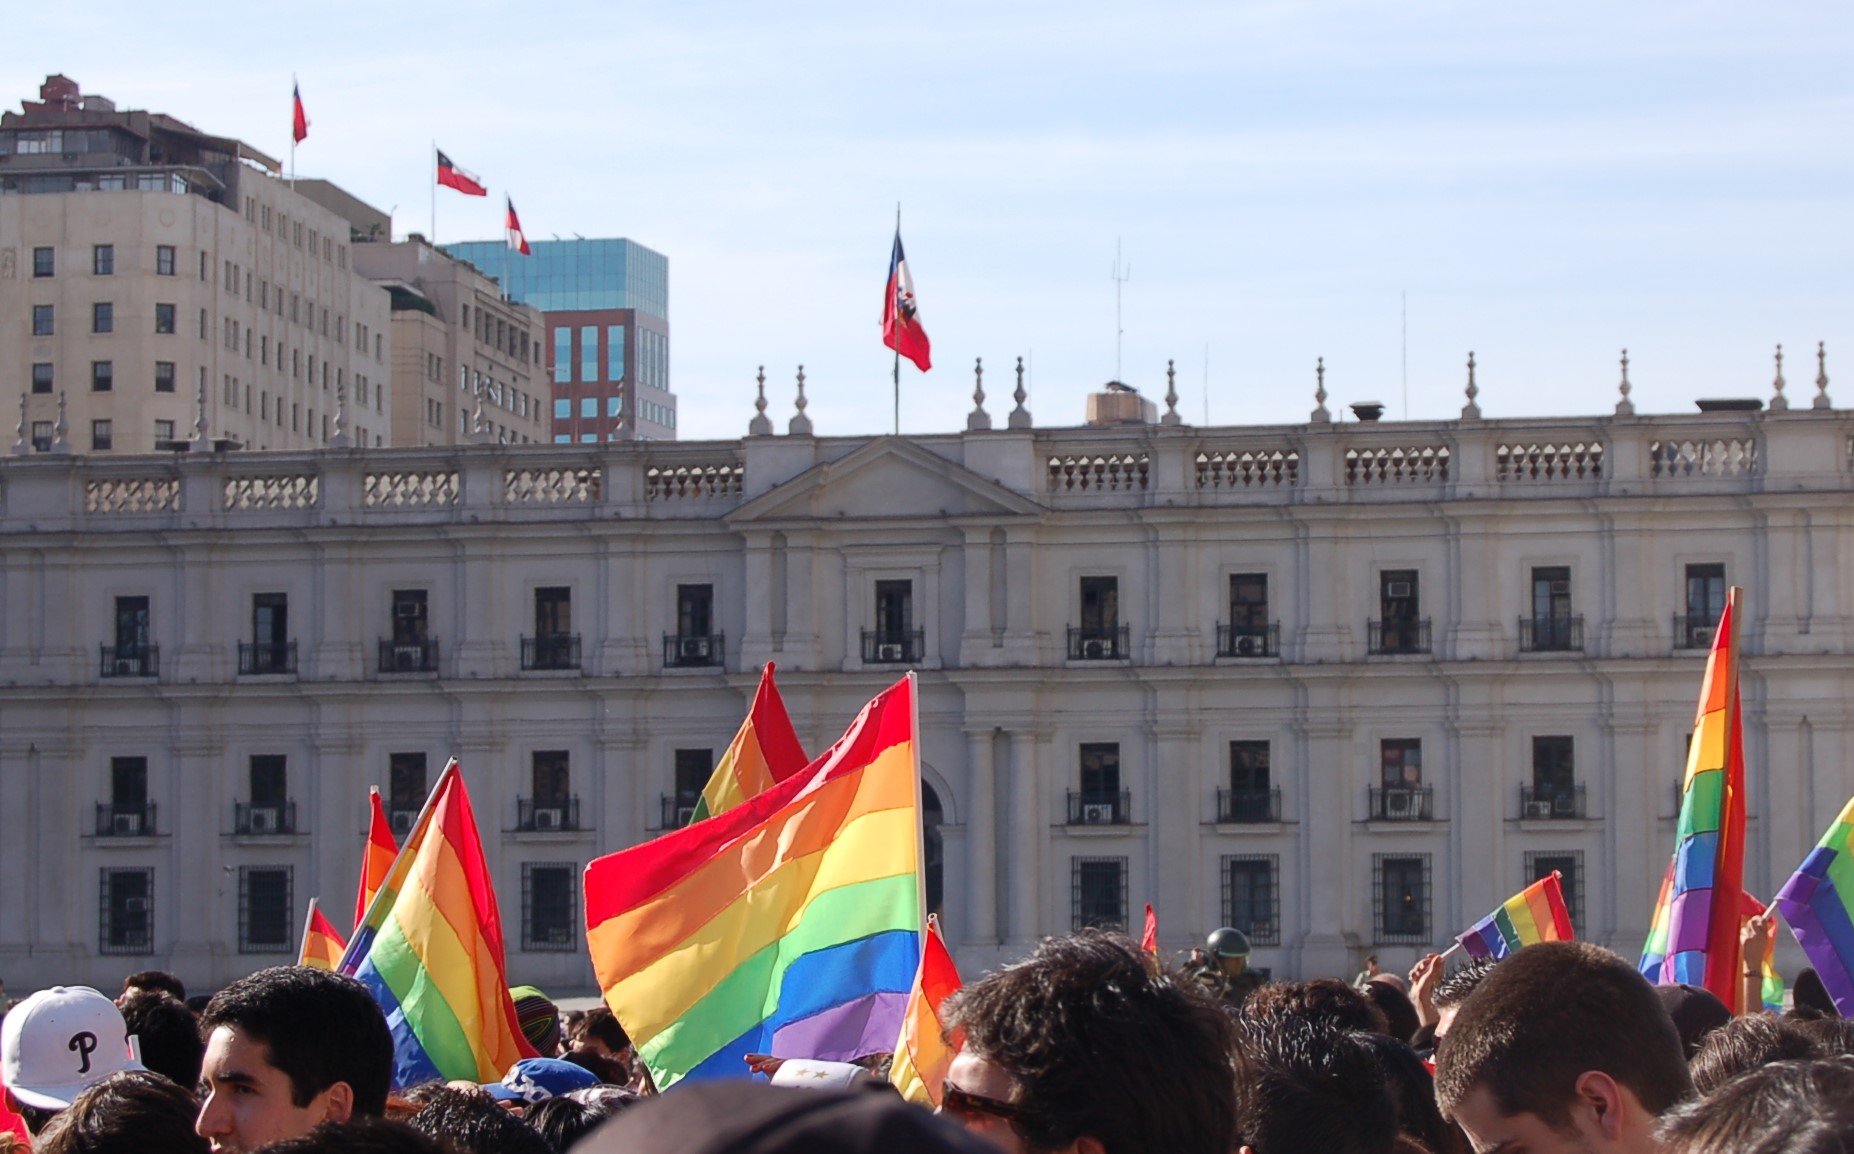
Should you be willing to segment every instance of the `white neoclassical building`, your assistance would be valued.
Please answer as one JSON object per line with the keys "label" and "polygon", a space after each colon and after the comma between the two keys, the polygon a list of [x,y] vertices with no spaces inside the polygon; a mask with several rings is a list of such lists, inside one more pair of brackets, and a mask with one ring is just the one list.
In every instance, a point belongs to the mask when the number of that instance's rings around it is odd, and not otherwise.
{"label": "white neoclassical building", "polygon": [[1198,428],[1172,423],[1033,429],[1027,412],[935,437],[826,437],[762,430],[739,441],[5,459],[0,470],[0,971],[15,988],[165,966],[204,987],[290,955],[310,895],[346,925],[372,783],[405,816],[449,755],[462,759],[499,888],[512,978],[563,990],[590,988],[576,880],[586,862],[675,822],[742,717],[760,666],[771,660],[807,747],[822,749],[868,697],[908,668],[918,669],[937,901],[962,966],[973,971],[1083,922],[1135,923],[1150,900],[1169,948],[1230,922],[1251,933],[1258,963],[1281,975],[1351,974],[1366,951],[1403,966],[1547,869],[1563,870],[1580,935],[1635,953],[1674,837],[1675,794],[1712,622],[1728,585],[1742,585],[1751,889],[1768,897],[1854,787],[1854,414],[1828,407],[1825,382],[1816,407],[1640,417],[1480,420],[1389,422]]}

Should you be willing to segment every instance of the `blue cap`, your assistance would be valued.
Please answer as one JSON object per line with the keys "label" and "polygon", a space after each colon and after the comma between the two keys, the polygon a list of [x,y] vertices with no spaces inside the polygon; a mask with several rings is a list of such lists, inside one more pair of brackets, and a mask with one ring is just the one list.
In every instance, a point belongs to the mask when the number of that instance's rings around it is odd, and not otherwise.
{"label": "blue cap", "polygon": [[516,1062],[500,1082],[483,1084],[484,1092],[497,1101],[520,1101],[536,1103],[576,1090],[602,1085],[600,1078],[585,1068],[565,1060],[549,1058],[532,1058]]}

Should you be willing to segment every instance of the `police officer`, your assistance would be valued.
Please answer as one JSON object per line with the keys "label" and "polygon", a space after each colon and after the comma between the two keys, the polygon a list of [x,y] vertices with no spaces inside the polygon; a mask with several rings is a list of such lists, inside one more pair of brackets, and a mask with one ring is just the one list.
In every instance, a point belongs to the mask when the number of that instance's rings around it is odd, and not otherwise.
{"label": "police officer", "polygon": [[1245,934],[1233,927],[1220,927],[1208,936],[1201,958],[1194,958],[1189,973],[1211,992],[1232,1007],[1240,1006],[1254,990],[1264,984],[1264,978],[1247,968],[1251,946]]}

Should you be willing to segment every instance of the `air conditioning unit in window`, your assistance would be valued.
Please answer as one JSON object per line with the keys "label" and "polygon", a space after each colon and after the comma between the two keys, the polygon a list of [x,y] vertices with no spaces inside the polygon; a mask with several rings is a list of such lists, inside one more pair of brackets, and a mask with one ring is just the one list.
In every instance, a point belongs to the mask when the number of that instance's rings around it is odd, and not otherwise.
{"label": "air conditioning unit in window", "polygon": [[539,831],[556,831],[562,829],[564,822],[564,811],[559,808],[539,808],[534,811],[534,828]]}
{"label": "air conditioning unit in window", "polygon": [[1532,819],[1551,818],[1553,806],[1551,799],[1528,801],[1525,806],[1525,817]]}
{"label": "air conditioning unit in window", "polygon": [[1235,646],[1236,655],[1246,657],[1259,655],[1261,648],[1260,640],[1253,635],[1246,634],[1238,637]]}
{"label": "air conditioning unit in window", "polygon": [[270,807],[250,809],[248,816],[248,831],[253,834],[272,834],[277,832],[280,826],[278,809]]}
{"label": "air conditioning unit in window", "polygon": [[1099,639],[1091,639],[1083,641],[1081,652],[1083,659],[1095,660],[1104,659],[1109,656],[1109,647],[1106,641]]}
{"label": "air conditioning unit in window", "polygon": [[111,831],[115,836],[132,836],[141,834],[143,829],[143,816],[139,813],[117,813],[112,815]]}
{"label": "air conditioning unit in window", "polygon": [[1416,817],[1418,813],[1417,794],[1412,790],[1388,790],[1384,796],[1384,814],[1387,819],[1395,819],[1406,820]]}
{"label": "air conditioning unit in window", "polygon": [[1553,812],[1559,816],[1574,816],[1576,809],[1576,799],[1574,794],[1565,793],[1552,798]]}
{"label": "air conditioning unit in window", "polygon": [[701,636],[681,638],[679,645],[679,651],[680,657],[686,660],[707,660],[710,655],[709,638]]}
{"label": "air conditioning unit in window", "polygon": [[877,646],[877,660],[884,662],[900,662],[904,660],[904,646],[899,643],[882,643]]}
{"label": "air conditioning unit in window", "polygon": [[1412,595],[1412,583],[1407,581],[1395,581],[1386,584],[1384,592],[1385,597],[1393,599],[1409,599]]}
{"label": "air conditioning unit in window", "polygon": [[1114,824],[1115,806],[1111,803],[1090,803],[1082,805],[1082,819],[1084,824]]}

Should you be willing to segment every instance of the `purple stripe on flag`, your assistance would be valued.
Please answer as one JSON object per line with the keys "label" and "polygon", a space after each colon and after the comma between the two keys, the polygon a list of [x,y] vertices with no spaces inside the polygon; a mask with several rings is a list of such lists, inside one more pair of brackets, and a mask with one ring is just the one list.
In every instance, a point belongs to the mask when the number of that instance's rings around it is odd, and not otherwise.
{"label": "purple stripe on flag", "polygon": [[1688,889],[1672,896],[1670,908],[1667,950],[1670,955],[1685,951],[1697,950],[1703,953],[1707,945],[1713,895],[1712,888]]}
{"label": "purple stripe on flag", "polygon": [[1831,884],[1822,884],[1815,889],[1809,905],[1809,912],[1821,939],[1820,944],[1811,949],[1802,925],[1791,923],[1799,942],[1816,967],[1825,987],[1843,1017],[1854,1017],[1854,976],[1848,972],[1854,965],[1854,926],[1838,892]]}
{"label": "purple stripe on flag", "polygon": [[1497,960],[1506,957],[1511,951],[1511,945],[1498,923],[1497,918],[1490,918],[1480,931],[1480,935],[1489,948],[1489,956]]}
{"label": "purple stripe on flag", "polygon": [[1713,885],[1718,853],[1718,832],[1694,833],[1682,842],[1677,851],[1674,877],[1676,891],[1700,889],[1708,889]]}
{"label": "purple stripe on flag", "polygon": [[1490,959],[1491,955],[1486,943],[1479,933],[1477,929],[1472,928],[1457,936],[1456,940],[1469,957],[1478,960]]}
{"label": "purple stripe on flag", "polygon": [[832,1061],[847,1061],[872,1053],[892,1050],[899,1032],[909,994],[905,992],[877,992],[854,999],[787,1025],[773,1032],[770,1053],[782,1057],[802,1057]]}

